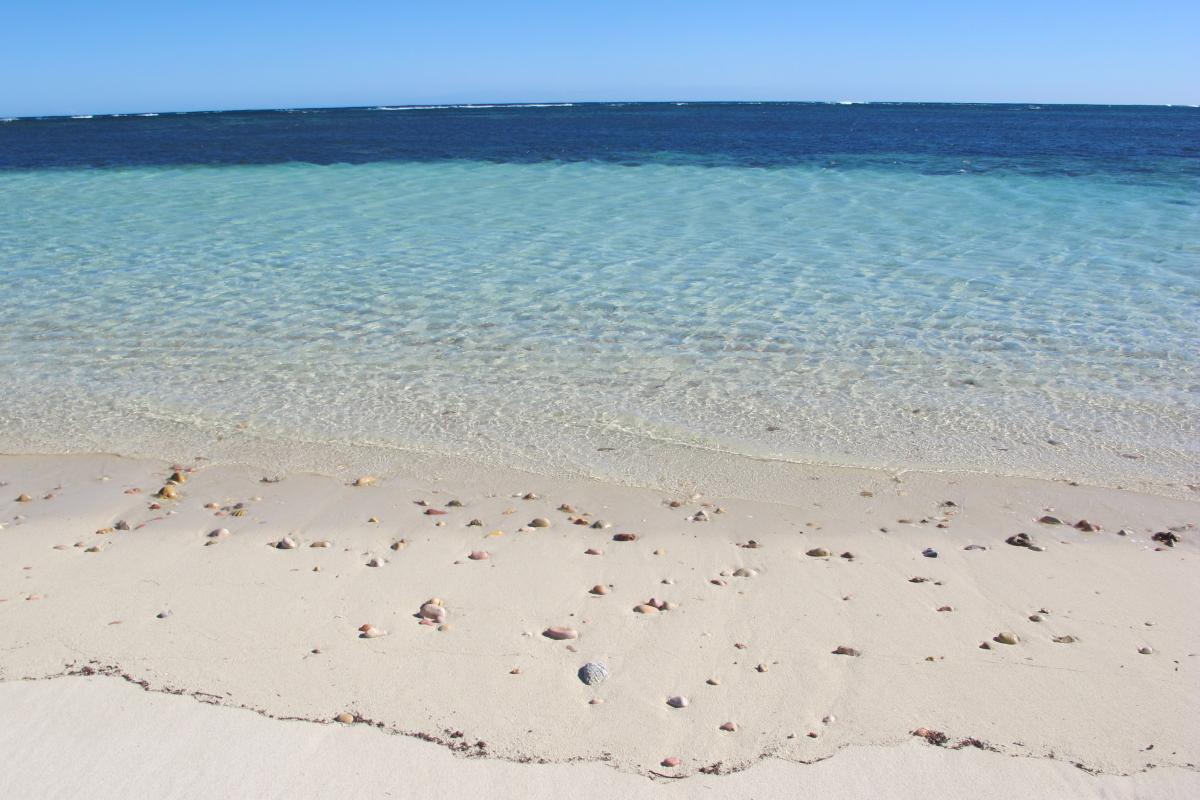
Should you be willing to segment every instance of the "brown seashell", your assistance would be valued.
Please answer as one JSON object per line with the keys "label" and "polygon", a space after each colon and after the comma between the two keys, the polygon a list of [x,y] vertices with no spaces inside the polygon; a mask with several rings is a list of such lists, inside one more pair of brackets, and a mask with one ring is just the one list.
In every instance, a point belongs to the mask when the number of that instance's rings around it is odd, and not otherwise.
{"label": "brown seashell", "polygon": [[335,720],[336,721],[343,724],[352,724],[355,720],[354,716],[345,712],[343,712],[336,715]]}
{"label": "brown seashell", "polygon": [[612,537],[614,541],[621,542],[629,542],[636,541],[638,537],[637,534],[625,532],[616,534]]}
{"label": "brown seashell", "polygon": [[638,604],[633,609],[634,612],[642,614],[655,614],[660,610],[656,607],[649,604]]}
{"label": "brown seashell", "polygon": [[176,471],[168,478],[168,482],[176,484],[182,484],[186,482],[188,478],[187,474],[181,471]]}
{"label": "brown seashell", "polygon": [[455,499],[452,499],[446,503],[446,506],[452,508],[463,507],[463,503],[459,500]]}
{"label": "brown seashell", "polygon": [[831,653],[839,655],[843,655],[857,657],[861,655],[860,651],[852,647],[843,646],[839,646]]}
{"label": "brown seashell", "polygon": [[1101,530],[1101,525],[1093,523],[1085,519],[1084,519],[1077,522],[1074,526],[1077,530],[1084,532],[1097,532]]}
{"label": "brown seashell", "polygon": [[823,547],[818,547],[807,551],[806,555],[811,557],[824,558],[830,557],[831,553],[829,550]]}
{"label": "brown seashell", "polygon": [[528,523],[528,527],[537,528],[546,528],[550,527],[550,522],[548,519],[539,517],[540,518],[535,518]]}
{"label": "brown seashell", "polygon": [[564,503],[565,504],[560,505],[557,510],[564,513],[575,514],[579,512],[575,509],[572,505]]}
{"label": "brown seashell", "polygon": [[483,525],[482,520],[476,518],[471,520],[467,523],[467,527],[482,527]]}
{"label": "brown seashell", "polygon": [[359,628],[360,634],[360,638],[368,639],[373,638],[378,638],[387,635],[386,631],[375,627],[369,624],[365,624]]}
{"label": "brown seashell", "polygon": [[33,498],[28,494],[22,493],[16,497],[16,502],[22,503],[26,503],[31,502]]}
{"label": "brown seashell", "polygon": [[610,591],[608,587],[602,584],[597,584],[589,590],[591,594],[596,595],[607,595]]}
{"label": "brown seashell", "polygon": [[550,627],[543,631],[543,636],[550,639],[557,640],[577,639],[579,635],[577,631],[573,629],[564,627]]}
{"label": "brown seashell", "polygon": [[430,516],[446,515],[448,512],[440,509],[432,508],[427,508],[424,512],[425,515]]}
{"label": "brown seashell", "polygon": [[168,484],[162,487],[155,495],[157,497],[163,499],[177,499],[179,495],[178,490],[175,486],[176,485]]}
{"label": "brown seashell", "polygon": [[373,476],[361,476],[353,481],[352,485],[356,487],[365,487],[375,485],[377,482],[377,478]]}
{"label": "brown seashell", "polygon": [[993,639],[995,642],[1007,645],[1014,645],[1018,643],[1019,639],[1015,633],[1005,631],[997,634]]}

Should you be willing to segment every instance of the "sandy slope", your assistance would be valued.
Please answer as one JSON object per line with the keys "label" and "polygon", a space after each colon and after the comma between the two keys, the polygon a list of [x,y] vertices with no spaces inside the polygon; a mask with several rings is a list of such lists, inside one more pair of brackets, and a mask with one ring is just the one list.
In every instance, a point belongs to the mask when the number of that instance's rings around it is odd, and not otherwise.
{"label": "sandy slope", "polygon": [[[908,474],[900,478],[859,470],[802,470],[771,501],[667,496],[647,490],[483,472],[442,480],[385,478],[366,488],[311,474],[260,484],[261,470],[226,466],[195,470],[174,499],[150,507],[170,470],[167,464],[107,457],[0,457],[0,679],[112,670],[148,685],[283,717],[328,721],[341,712],[468,751],[516,761],[602,760],[625,772],[691,775],[686,783],[772,759],[749,773],[796,769],[780,762],[821,760],[850,745],[905,744],[903,749],[833,759],[911,757],[1008,763],[989,754],[913,749],[911,731],[923,727],[1009,754],[1047,756],[1109,774],[1200,764],[1200,621],[1195,502],[1056,483],[974,476]],[[418,624],[417,609],[435,595],[446,603],[449,629]],[[606,663],[612,677],[596,687],[583,686],[575,672],[587,660]],[[1035,522],[1046,513],[1100,524],[1093,533]],[[613,523],[608,530],[572,525],[562,503]],[[673,610],[641,615],[632,608],[653,598],[678,604]],[[575,628],[577,641],[551,641],[541,634],[549,625]],[[304,737],[363,736],[342,726],[313,727]],[[1043,552],[1005,545],[1005,538],[1024,530]],[[1178,528],[1181,543],[1166,549],[1149,536]],[[106,690],[77,700],[87,708],[108,702]],[[364,622],[388,632],[380,638],[359,638]],[[1016,646],[991,641],[1002,630],[1018,634]],[[256,717],[237,728],[249,738],[264,721]],[[179,710],[135,712],[160,721]],[[689,699],[686,709],[666,704],[673,694]],[[549,519],[550,528],[525,527],[535,516]],[[606,597],[588,594],[596,583],[612,587]],[[612,541],[619,532],[637,533],[636,542]],[[222,526],[232,535],[214,540],[205,535]],[[298,548],[271,547],[287,534]],[[670,755],[682,760],[675,769],[659,766]],[[823,546],[831,558],[805,555]],[[835,655],[841,645],[862,655]],[[709,521],[690,520],[703,507]]]}
{"label": "sandy slope", "polygon": [[436,745],[367,728],[273,720],[243,710],[216,708],[186,698],[147,692],[117,679],[95,677],[0,684],[0,747],[7,765],[0,772],[0,796],[14,800],[87,797],[96,800],[121,800],[132,797],[199,800],[360,797],[383,798],[490,798],[494,800],[537,798],[660,800],[716,796],[724,799],[809,796],[832,800],[970,797],[976,800],[1019,798],[1089,798],[1182,800],[1200,795],[1200,772],[1164,767],[1128,776],[1092,775],[1059,761],[1008,757],[975,749],[952,752],[913,740],[896,747],[849,746],[832,759],[804,765],[769,758],[750,770],[722,776],[701,775],[674,781],[625,774],[599,763],[523,764],[491,759],[461,758]]}

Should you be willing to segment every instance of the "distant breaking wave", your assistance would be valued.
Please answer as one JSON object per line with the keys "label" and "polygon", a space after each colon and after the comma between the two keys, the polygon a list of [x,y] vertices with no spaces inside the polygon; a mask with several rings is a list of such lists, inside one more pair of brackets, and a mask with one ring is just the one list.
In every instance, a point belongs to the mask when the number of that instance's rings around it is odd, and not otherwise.
{"label": "distant breaking wave", "polygon": [[436,110],[441,109],[479,109],[502,108],[541,108],[564,107],[574,107],[576,103],[526,103],[524,104],[471,104],[435,105],[384,106],[373,107],[369,110],[380,111]]}

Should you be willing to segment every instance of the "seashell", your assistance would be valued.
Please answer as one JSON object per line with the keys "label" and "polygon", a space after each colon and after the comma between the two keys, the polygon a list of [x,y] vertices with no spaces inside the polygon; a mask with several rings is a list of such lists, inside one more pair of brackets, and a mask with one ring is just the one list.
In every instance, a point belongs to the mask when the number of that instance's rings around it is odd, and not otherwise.
{"label": "seashell", "polygon": [[537,528],[546,528],[550,527],[550,523],[548,519],[539,517],[533,519],[528,523],[528,527]]}
{"label": "seashell", "polygon": [[377,638],[388,635],[385,631],[370,624],[365,624],[359,628],[360,634],[360,638],[368,639],[373,638]]}
{"label": "seashell", "polygon": [[477,561],[490,559],[490,554],[486,551],[473,551],[468,555],[468,559]]}
{"label": "seashell", "polygon": [[373,524],[378,524],[380,521],[378,517],[373,516],[368,519],[368,523]]}
{"label": "seashell", "polygon": [[1064,524],[1063,520],[1057,517],[1049,515],[1045,515],[1037,519],[1038,523],[1049,525],[1060,525]]}
{"label": "seashell", "polygon": [[985,546],[976,544],[969,544],[962,548],[966,551],[980,550],[980,551],[989,549]]}
{"label": "seashell", "polygon": [[427,508],[424,512],[425,515],[430,516],[436,516],[445,515],[448,513],[444,510],[433,508]]}
{"label": "seashell", "polygon": [[953,611],[953,607],[946,605],[947,606],[942,606],[936,609],[939,612],[949,612]]}
{"label": "seashell", "polygon": [[691,516],[691,521],[696,522],[705,522],[709,521],[709,517],[707,513],[704,509],[700,509]]}
{"label": "seashell", "polygon": [[831,653],[839,655],[843,655],[857,657],[861,655],[860,651],[852,647],[843,646],[839,646]]}
{"label": "seashell", "polygon": [[717,686],[721,683],[719,678],[713,677],[706,680],[706,683],[711,686]]}
{"label": "seashell", "polygon": [[168,479],[168,483],[181,484],[186,482],[188,478],[187,474],[181,471],[175,471]]}
{"label": "seashell", "polygon": [[753,577],[757,575],[757,571],[743,567],[739,568],[733,572],[733,576],[738,577]]}
{"label": "seashell", "polygon": [[377,482],[377,478],[373,476],[361,476],[353,481],[352,485],[356,487],[365,487],[375,485]]}
{"label": "seashell", "polygon": [[115,530],[122,531],[129,531],[130,527],[129,523],[123,520],[120,520],[115,523],[113,527]]}
{"label": "seashell", "polygon": [[589,705],[599,705],[604,703],[604,700],[601,698],[593,698],[589,700]]}
{"label": "seashell", "polygon": [[1016,634],[1012,632],[1005,631],[997,634],[993,639],[995,642],[1007,645],[1013,645],[1018,644],[1019,640]]}
{"label": "seashell", "polygon": [[831,554],[829,550],[823,547],[819,547],[807,551],[806,555],[819,558],[828,558]]}
{"label": "seashell", "polygon": [[1138,654],[1149,655],[1153,653],[1152,648],[1148,646],[1143,646],[1138,648]]}
{"label": "seashell", "polygon": [[366,564],[367,567],[377,568],[383,566],[387,562],[377,557],[372,557]]}
{"label": "seashell", "polygon": [[327,540],[318,540],[311,543],[310,546],[312,548],[327,548],[331,547],[331,542]]}
{"label": "seashell", "polygon": [[735,722],[724,722],[719,728],[720,730],[728,732],[736,732],[738,728]]}
{"label": "seashell", "polygon": [[527,500],[535,500],[540,498],[535,492],[529,492],[522,495],[522,499]]}
{"label": "seashell", "polygon": [[610,591],[608,587],[602,584],[597,584],[590,589],[589,592],[594,595],[607,595]]}
{"label": "seashell", "polygon": [[760,673],[764,673],[769,670],[769,666],[764,663],[759,663],[755,668],[756,671]]}
{"label": "seashell", "polygon": [[179,495],[178,490],[175,486],[176,485],[168,484],[162,487],[154,496],[163,499],[177,499]]}
{"label": "seashell", "polygon": [[455,499],[452,499],[446,503],[446,506],[453,508],[463,507],[463,503],[459,500]]}
{"label": "seashell", "polygon": [[611,524],[605,520],[601,519],[598,519],[592,523],[590,527],[594,529],[603,529],[612,528]]}
{"label": "seashell", "polygon": [[208,502],[204,507],[205,509],[214,510],[218,510],[221,506],[215,502]]}
{"label": "seashell", "polygon": [[1101,530],[1101,525],[1093,523],[1085,519],[1081,519],[1072,527],[1083,532],[1097,532]]}
{"label": "seashell", "polygon": [[585,554],[590,555],[598,556],[599,555],[603,555],[603,551],[595,548],[589,548],[584,551]]}
{"label": "seashell", "polygon": [[561,512],[572,514],[578,513],[572,505],[564,503],[565,504],[560,505],[557,510]]}
{"label": "seashell", "polygon": [[206,535],[210,538],[219,539],[230,537],[231,533],[228,529],[220,528],[211,531]]}
{"label": "seashell", "polygon": [[660,762],[661,766],[669,768],[677,767],[682,763],[680,758],[672,756],[664,759]]}
{"label": "seashell", "polygon": [[656,606],[648,604],[638,604],[633,609],[634,612],[642,614],[656,614],[659,610]]}
{"label": "seashell", "polygon": [[430,603],[426,603],[420,608],[419,616],[423,619],[430,620],[437,623],[441,623],[445,621],[447,613],[444,607]]}
{"label": "seashell", "polygon": [[238,517],[243,517],[247,515],[247,510],[244,508],[238,507],[229,512],[231,516]]}
{"label": "seashell", "polygon": [[727,585],[725,581],[718,578],[710,579],[710,584],[717,586],[722,586],[722,587]]}
{"label": "seashell", "polygon": [[1021,547],[1030,547],[1031,541],[1028,535],[1024,533],[1019,533],[1009,537],[1004,541],[1009,545]]}
{"label": "seashell", "polygon": [[836,721],[836,717],[831,714],[822,718],[822,723],[826,725],[833,725]]}
{"label": "seashell", "polygon": [[686,707],[690,704],[688,698],[681,696],[672,696],[667,699],[666,704],[674,708],[681,709]]}
{"label": "seashell", "polygon": [[638,537],[637,534],[626,532],[616,534],[612,537],[614,541],[621,542],[629,542],[636,541]]}
{"label": "seashell", "polygon": [[353,723],[355,719],[354,716],[346,712],[342,712],[335,716],[335,721],[344,724],[349,724]]}
{"label": "seashell", "polygon": [[1078,641],[1074,636],[1068,635],[1061,636],[1053,637],[1052,641],[1056,643],[1074,643]]}
{"label": "seashell", "polygon": [[543,636],[550,639],[557,640],[577,639],[579,634],[576,630],[564,627],[549,627],[543,631]]}
{"label": "seashell", "polygon": [[294,549],[298,546],[296,541],[290,537],[286,536],[274,543],[274,546],[278,549],[287,550]]}
{"label": "seashell", "polygon": [[483,525],[482,520],[476,518],[471,520],[467,523],[467,527],[482,527]]}
{"label": "seashell", "polygon": [[23,503],[27,503],[32,502],[32,497],[27,494],[23,493],[18,495],[15,502]]}
{"label": "seashell", "polygon": [[390,548],[394,551],[398,551],[403,549],[407,546],[408,542],[404,538],[390,544]]}
{"label": "seashell", "polygon": [[610,674],[606,665],[598,662],[588,662],[579,668],[578,673],[579,679],[586,685],[593,686],[604,682],[608,678]]}
{"label": "seashell", "polygon": [[922,551],[922,556],[929,558],[938,558],[938,552],[933,548],[927,548]]}

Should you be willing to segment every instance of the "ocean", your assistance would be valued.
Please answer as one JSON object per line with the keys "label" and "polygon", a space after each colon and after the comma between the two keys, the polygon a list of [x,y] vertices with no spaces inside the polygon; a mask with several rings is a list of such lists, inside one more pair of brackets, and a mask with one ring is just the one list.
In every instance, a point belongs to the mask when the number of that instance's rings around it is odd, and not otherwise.
{"label": "ocean", "polygon": [[282,452],[306,454],[291,466],[333,469],[346,452],[370,450],[397,464],[419,455],[645,485],[702,484],[708,463],[794,463],[987,472],[1186,491],[1200,481],[1200,114],[1196,108],[870,103],[588,103],[252,111],[8,120],[0,130],[0,452],[88,452],[269,461]]}

